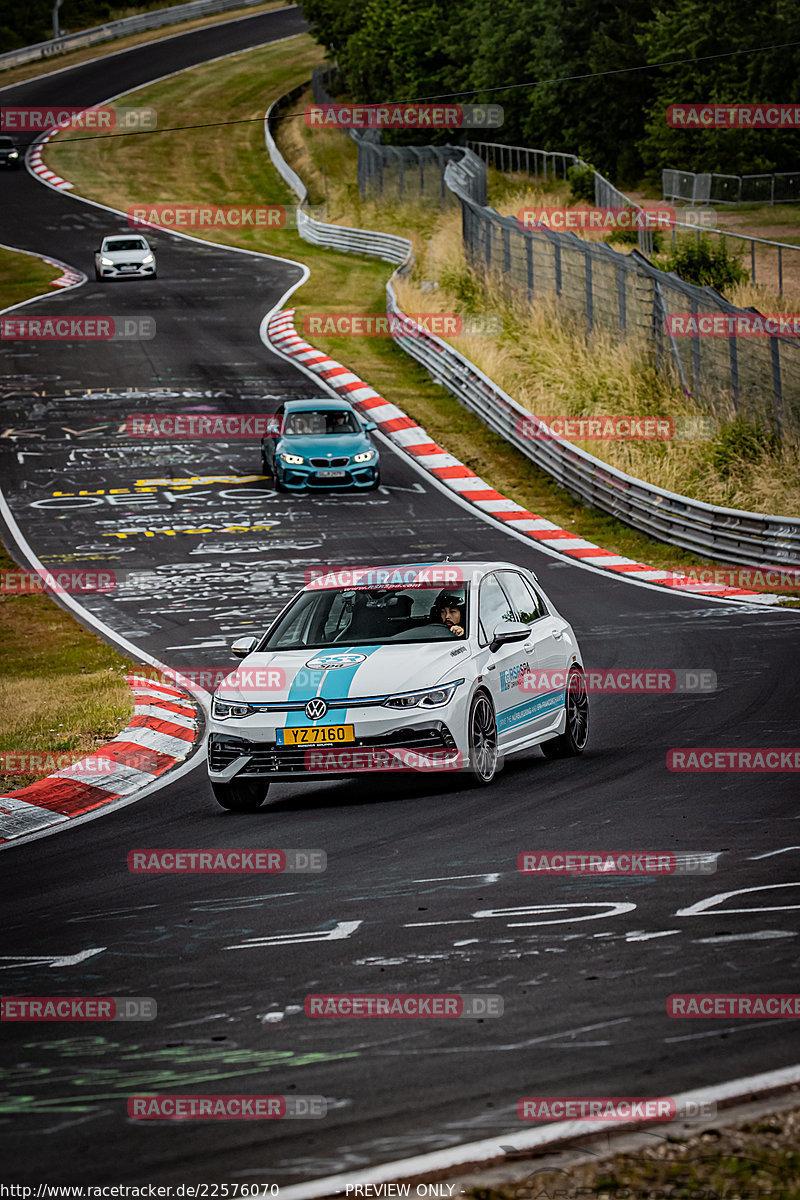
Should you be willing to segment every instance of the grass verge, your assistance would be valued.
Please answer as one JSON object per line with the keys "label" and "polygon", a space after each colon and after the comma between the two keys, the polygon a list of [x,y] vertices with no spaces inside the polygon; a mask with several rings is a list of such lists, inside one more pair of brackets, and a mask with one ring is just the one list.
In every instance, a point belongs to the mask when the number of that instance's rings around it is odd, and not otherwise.
{"label": "grass verge", "polygon": [[32,255],[0,248],[0,310],[47,292],[52,281],[62,275],[61,269],[53,266]]}
{"label": "grass verge", "polygon": [[666,1138],[637,1154],[627,1153],[558,1170],[533,1169],[524,1180],[498,1188],[484,1187],[471,1188],[466,1194],[477,1200],[610,1200],[708,1200],[752,1198],[779,1200],[797,1200],[800,1194],[800,1108],[741,1123],[732,1128],[711,1129],[685,1139]]}
{"label": "grass verge", "polygon": [[[94,141],[60,135],[48,145],[48,164],[75,185],[75,191],[121,210],[146,201],[294,205],[293,197],[272,167],[264,148],[261,119],[268,103],[309,77],[312,67],[322,62],[322,50],[305,34],[274,47],[266,46],[191,70],[130,94],[126,99],[170,113],[170,125],[203,125],[220,119],[239,124]],[[703,560],[641,535],[612,517],[578,502],[464,408],[387,338],[314,337],[315,345],[345,363],[426,428],[435,439],[513,500],[612,551],[662,568],[679,570],[704,565]],[[402,209],[363,203],[356,192],[354,143],[336,131],[310,131],[298,115],[283,121],[278,142],[308,184],[312,204],[327,203],[328,219],[408,234],[416,241],[424,270],[431,237],[441,230],[451,237],[454,210]],[[312,269],[310,280],[293,296],[300,330],[305,316],[322,310],[385,312],[385,283],[390,269],[382,262],[315,248],[302,241],[292,228],[271,231],[220,229],[207,233],[208,240],[301,259]],[[292,111],[301,113],[306,100],[300,98]]]}
{"label": "grass verge", "polygon": [[[115,737],[133,715],[133,696],[123,677],[134,665],[82,626],[44,594],[14,595],[0,592],[0,703],[4,716],[0,739],[0,792],[14,791],[55,769],[52,764],[43,763],[44,770],[21,773],[7,770],[6,754],[65,755],[75,759],[91,752]],[[0,573],[19,569],[0,545]],[[17,760],[16,767],[28,765]]]}

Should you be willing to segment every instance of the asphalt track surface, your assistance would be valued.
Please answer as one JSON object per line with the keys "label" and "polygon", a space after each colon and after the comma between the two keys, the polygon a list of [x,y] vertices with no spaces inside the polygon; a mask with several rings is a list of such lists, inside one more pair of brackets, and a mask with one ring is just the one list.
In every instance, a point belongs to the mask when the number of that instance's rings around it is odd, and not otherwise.
{"label": "asphalt track surface", "polygon": [[[227,666],[229,640],[263,625],[300,584],[307,565],[408,561],[445,555],[508,560],[533,568],[577,633],[589,666],[711,668],[719,678],[713,695],[595,696],[589,749],[580,759],[548,763],[537,750],[510,761],[491,790],[469,791],[459,779],[379,780],[273,787],[270,804],[257,814],[225,814],[212,800],[201,766],[131,806],[2,853],[2,994],[153,996],[158,1020],[131,1025],[2,1025],[2,1182],[290,1184],[491,1136],[513,1143],[518,1098],[533,1095],[663,1096],[788,1065],[796,1061],[796,1020],[668,1019],[665,998],[675,992],[789,992],[798,989],[797,779],[787,774],[674,775],[664,765],[670,746],[789,746],[796,740],[797,617],[790,613],[708,602],[629,584],[558,560],[467,510],[386,446],[382,490],[364,497],[278,496],[261,480],[255,443],[137,442],[118,431],[130,413],[158,411],[257,412],[316,389],[259,341],[260,320],[300,277],[300,268],[158,234],[159,280],[85,286],[28,305],[28,313],[155,314],[158,337],[142,343],[5,346],[0,404],[2,489],[24,536],[44,563],[154,571],[148,591],[130,585],[82,602],[113,631],[177,667]],[[190,63],[298,30],[299,16],[286,12],[192,33],[2,93],[2,103],[90,103]],[[61,259],[88,273],[98,234],[117,227],[115,219],[18,173],[2,180],[3,241]],[[486,1020],[313,1021],[302,1013],[305,994],[323,992],[490,992],[504,997],[505,1016]],[[130,849],[233,847],[323,848],[329,864],[324,875],[135,876],[125,866]],[[716,875],[661,878],[530,878],[516,872],[517,854],[531,849],[709,851],[719,853]],[[125,1116],[128,1095],[146,1093],[323,1095],[329,1111],[323,1120],[136,1122]],[[98,950],[70,966],[57,960]]]}

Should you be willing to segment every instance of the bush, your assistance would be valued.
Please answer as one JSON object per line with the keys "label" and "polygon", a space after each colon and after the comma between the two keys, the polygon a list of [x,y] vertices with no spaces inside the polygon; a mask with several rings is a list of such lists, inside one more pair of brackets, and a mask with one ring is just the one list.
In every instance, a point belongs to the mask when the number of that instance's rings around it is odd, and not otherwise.
{"label": "bush", "polygon": [[752,423],[742,416],[736,416],[733,421],[723,427],[712,443],[709,452],[710,461],[722,476],[729,477],[743,466],[757,463],[780,452],[780,440],[774,432],[764,427],[760,420]]}
{"label": "bush", "polygon": [[748,272],[741,266],[741,258],[728,252],[724,238],[712,244],[708,236],[704,234],[698,240],[692,239],[678,242],[660,265],[665,271],[674,271],[682,280],[700,286],[710,286],[720,292],[726,288],[749,280]]}
{"label": "bush", "polygon": [[576,166],[570,167],[567,173],[571,194],[574,199],[587,201],[593,205],[595,198],[594,175],[594,169],[590,164],[582,167]]}
{"label": "bush", "polygon": [[[634,229],[618,229],[607,235],[603,240],[610,244],[621,244],[638,246],[638,231]],[[658,254],[662,253],[663,247],[663,234],[657,230],[653,230],[652,235],[653,253]]]}

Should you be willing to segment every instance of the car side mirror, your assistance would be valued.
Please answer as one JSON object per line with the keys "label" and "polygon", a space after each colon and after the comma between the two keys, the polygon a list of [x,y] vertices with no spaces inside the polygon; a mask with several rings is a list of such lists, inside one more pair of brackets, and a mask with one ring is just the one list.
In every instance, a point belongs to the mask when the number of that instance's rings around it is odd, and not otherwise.
{"label": "car side mirror", "polygon": [[259,639],[254,636],[247,636],[238,639],[231,645],[231,653],[238,658],[245,658],[252,652],[257,644]]}
{"label": "car side mirror", "polygon": [[364,428],[367,432],[375,430],[377,426],[375,422],[370,421],[370,422],[365,423]]}
{"label": "car side mirror", "polygon": [[529,626],[515,621],[501,621],[495,628],[489,648],[494,654],[502,645],[525,640],[530,632]]}

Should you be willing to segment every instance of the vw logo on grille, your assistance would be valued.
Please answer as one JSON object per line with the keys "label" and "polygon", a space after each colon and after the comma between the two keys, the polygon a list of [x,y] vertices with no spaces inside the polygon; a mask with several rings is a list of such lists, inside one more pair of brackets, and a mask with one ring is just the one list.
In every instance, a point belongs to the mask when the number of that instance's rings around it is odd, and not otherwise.
{"label": "vw logo on grille", "polygon": [[314,698],[307,703],[305,707],[305,713],[308,718],[312,720],[316,720],[325,716],[328,710],[328,706],[325,700],[320,698]]}

